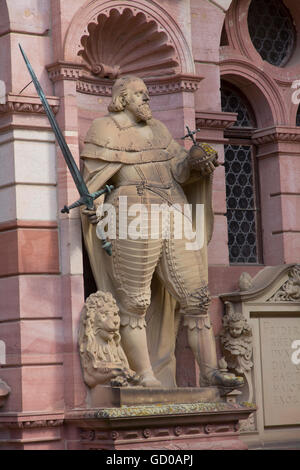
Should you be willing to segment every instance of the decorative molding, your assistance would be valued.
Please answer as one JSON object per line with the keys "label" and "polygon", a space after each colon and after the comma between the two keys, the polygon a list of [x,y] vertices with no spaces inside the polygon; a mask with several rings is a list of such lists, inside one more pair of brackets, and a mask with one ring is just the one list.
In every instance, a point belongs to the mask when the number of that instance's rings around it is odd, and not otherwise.
{"label": "decorative molding", "polygon": [[300,128],[294,127],[274,127],[272,128],[264,129],[253,132],[252,141],[255,145],[262,145],[272,143],[300,143]]}
{"label": "decorative molding", "polygon": [[54,82],[61,80],[72,80],[72,81],[80,79],[83,76],[84,72],[87,72],[86,67],[79,64],[60,61],[59,62],[51,64],[46,67],[50,79]]}
{"label": "decorative molding", "polygon": [[[13,114],[18,113],[41,114],[45,114],[44,108],[38,96],[34,96],[16,95],[12,93],[8,93],[6,96],[6,103],[0,105],[0,114]],[[54,114],[58,113],[59,107],[59,98],[50,96],[52,97],[47,97],[50,106]]]}
{"label": "decorative molding", "polygon": [[81,428],[79,432],[82,443],[87,445],[92,442],[96,444],[99,441],[109,442],[114,441],[115,445],[119,441],[123,442],[129,440],[131,442],[148,440],[167,439],[176,440],[178,439],[204,437],[208,435],[220,434],[225,435],[238,433],[238,429],[236,423],[228,423],[224,424],[210,424],[194,425],[170,426],[162,427],[156,426],[151,428],[144,428],[128,430],[119,429],[118,431],[106,431],[95,428],[91,429],[87,429]]}
{"label": "decorative molding", "polygon": [[232,126],[236,121],[237,117],[237,113],[214,112],[205,112],[198,111],[196,114],[196,127],[208,129],[219,130],[223,130],[227,128]]}
{"label": "decorative molding", "polygon": [[46,428],[46,427],[50,428],[62,426],[64,422],[64,412],[44,413],[23,413],[1,412],[0,417],[0,428],[19,429]]}
{"label": "decorative molding", "polygon": [[113,82],[110,80],[103,79],[96,82],[88,81],[78,80],[76,84],[76,88],[77,92],[99,96],[107,96],[111,97],[112,95],[112,88]]}
{"label": "decorative molding", "polygon": [[267,300],[269,302],[300,302],[300,265],[295,265],[288,274],[289,279],[284,283],[280,289]]}
{"label": "decorative molding", "polygon": [[9,428],[10,429],[22,429],[45,428],[49,428],[58,427],[63,425],[64,421],[63,419],[52,419],[48,420],[46,419],[44,420],[28,420],[24,421],[8,422],[5,423],[5,427]]}
{"label": "decorative molding", "polygon": [[204,77],[193,75],[188,75],[181,74],[173,76],[155,79],[156,80],[144,79],[147,86],[151,96],[166,94],[180,92],[195,92],[198,88],[199,84]]}
{"label": "decorative molding", "polygon": [[26,220],[19,220],[15,219],[15,220],[8,221],[0,223],[0,232],[1,232],[20,229],[26,228],[28,229],[32,228],[37,229],[57,229],[58,225],[56,221],[52,221]]}
{"label": "decorative molding", "polygon": [[230,424],[222,425],[213,424],[209,424],[204,426],[204,431],[206,434],[225,433],[231,432],[235,432],[238,430],[236,429],[235,429],[234,425]]}
{"label": "decorative molding", "polygon": [[[75,63],[59,62],[47,66],[49,77],[54,83],[60,80],[69,80],[76,81],[76,90],[80,93],[91,94],[97,96],[106,96],[110,97],[112,93],[112,88],[114,80],[110,78],[101,78],[93,76],[84,65],[79,65]],[[199,84],[204,77],[186,74],[178,74],[165,77],[159,77],[155,79],[149,78],[144,80],[148,88],[150,95],[153,96],[181,92],[195,92],[198,88]]]}

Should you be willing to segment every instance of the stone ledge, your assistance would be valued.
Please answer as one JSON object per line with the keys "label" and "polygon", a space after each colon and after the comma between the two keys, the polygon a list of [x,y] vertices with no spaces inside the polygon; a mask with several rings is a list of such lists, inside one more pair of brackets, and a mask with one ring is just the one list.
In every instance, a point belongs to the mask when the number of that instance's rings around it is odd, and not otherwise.
{"label": "stone ledge", "polygon": [[200,388],[192,387],[168,389],[164,388],[123,387],[118,387],[102,386],[98,385],[91,390],[91,403],[92,407],[114,407],[148,405],[160,404],[158,405],[168,404],[192,403],[207,402],[216,402],[220,401],[220,395],[217,387],[204,387]]}
{"label": "stone ledge", "polygon": [[241,405],[222,402],[208,402],[206,403],[171,404],[136,406],[116,408],[108,408],[84,410],[73,410],[66,415],[66,423],[68,427],[77,429],[77,442],[73,441],[70,445],[75,449],[102,450],[203,450],[244,450],[248,447],[239,438],[239,420],[247,418],[257,408],[252,404],[245,404]]}

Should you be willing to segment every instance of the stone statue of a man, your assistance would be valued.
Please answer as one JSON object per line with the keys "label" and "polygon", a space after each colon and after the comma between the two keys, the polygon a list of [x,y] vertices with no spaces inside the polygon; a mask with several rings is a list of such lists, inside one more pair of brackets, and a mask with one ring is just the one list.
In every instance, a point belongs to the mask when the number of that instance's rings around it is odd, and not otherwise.
{"label": "stone statue of a man", "polygon": [[[105,255],[95,229],[102,211],[83,210],[82,218],[84,237],[91,265],[98,289],[111,292],[116,299],[120,312],[122,345],[131,367],[140,377],[140,385],[147,387],[171,386],[175,384],[173,363],[176,331],[175,319],[184,316],[184,324],[188,329],[188,341],[200,368],[201,384],[214,385],[237,385],[239,381],[223,374],[218,369],[214,337],[208,314],[210,298],[207,286],[207,245],[212,227],[211,190],[211,175],[218,164],[216,153],[208,146],[193,146],[189,153],[174,140],[163,123],[153,118],[149,105],[149,95],[145,83],[137,77],[127,76],[116,80],[112,92],[112,99],[107,116],[95,120],[87,134],[81,156],[84,162],[84,177],[90,193],[108,184],[113,184],[115,188],[106,198],[105,204],[111,204],[116,212],[117,234],[112,241],[112,256]],[[185,237],[175,237],[174,222],[170,224],[168,237],[163,233],[162,224],[156,224],[151,234],[142,233],[140,238],[126,236],[118,231],[120,221],[127,217],[127,225],[134,220],[133,215],[125,211],[123,201],[125,196],[128,210],[134,204],[143,204],[146,223],[150,217],[152,206],[164,204],[170,207],[177,207],[177,212],[192,200],[204,203],[206,227],[203,246],[196,250],[187,250]],[[154,313],[146,324],[145,319],[147,310]],[[185,191],[181,186],[190,183]],[[95,203],[103,203],[100,198]]]}

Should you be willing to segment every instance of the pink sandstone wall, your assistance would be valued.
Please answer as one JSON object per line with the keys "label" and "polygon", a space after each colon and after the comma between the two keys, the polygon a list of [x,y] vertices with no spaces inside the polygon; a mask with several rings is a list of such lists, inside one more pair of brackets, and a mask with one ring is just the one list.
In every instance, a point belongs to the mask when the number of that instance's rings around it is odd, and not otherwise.
{"label": "pink sandstone wall", "polygon": [[[77,344],[78,321],[84,300],[82,254],[79,214],[75,210],[69,216],[60,214],[60,208],[77,200],[77,193],[45,116],[42,112],[32,84],[19,97],[19,92],[30,80],[18,48],[19,41],[25,50],[57,116],[59,124],[78,164],[80,146],[91,120],[105,112],[110,97],[81,93],[76,90],[78,75],[78,58],[74,52],[77,39],[81,37],[92,13],[113,3],[116,7],[134,2],[100,0],[89,2],[82,0],[7,0],[0,3],[0,83],[5,84],[5,98],[0,98],[0,145],[1,163],[0,182],[0,339],[6,342],[6,359],[0,370],[0,377],[10,385],[12,391],[5,405],[0,411],[0,423],[7,423],[0,446],[14,448],[64,448],[64,435],[70,442],[79,438],[70,431],[63,431],[62,420],[66,410],[84,406],[87,392],[82,380]],[[299,197],[300,193],[300,129],[295,127],[296,106],[291,103],[291,83],[300,76],[300,67],[295,57],[285,68],[279,70],[263,61],[252,46],[246,23],[246,14],[250,0],[165,0],[161,1],[139,0],[134,6],[154,17],[173,38],[180,54],[181,76],[198,76],[196,92],[189,89],[192,82],[171,93],[168,80],[163,86],[163,94],[153,94],[151,102],[155,117],[164,121],[177,140],[184,134],[186,125],[202,128],[197,138],[211,143],[218,149],[220,161],[224,161],[224,129],[236,118],[228,113],[222,113],[219,90],[221,77],[239,87],[247,97],[256,114],[258,129],[254,135],[260,176],[261,211],[263,223],[263,253],[265,266],[300,261]],[[209,249],[209,283],[213,298],[211,312],[215,335],[219,335],[223,308],[218,294],[238,289],[238,279],[243,270],[255,275],[263,266],[229,266],[227,240],[224,167],[219,167],[215,173],[214,184],[215,231]],[[192,360],[183,333],[177,342],[181,349],[177,375],[179,385],[196,385],[197,368],[186,367]],[[224,20],[230,45],[219,47]],[[297,1],[287,0],[293,14],[300,13]],[[46,69],[51,63],[58,72],[55,79]],[[66,72],[61,65],[65,60],[73,65]]]}

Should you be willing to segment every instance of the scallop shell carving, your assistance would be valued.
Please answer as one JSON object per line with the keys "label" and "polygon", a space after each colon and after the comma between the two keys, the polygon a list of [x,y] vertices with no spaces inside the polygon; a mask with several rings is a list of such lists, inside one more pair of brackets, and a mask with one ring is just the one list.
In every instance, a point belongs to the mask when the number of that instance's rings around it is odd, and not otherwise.
{"label": "scallop shell carving", "polygon": [[92,74],[106,78],[116,78],[120,75],[130,74],[139,76],[143,78],[152,78],[173,75],[178,72],[179,63],[175,48],[169,37],[154,20],[148,19],[145,14],[141,12],[134,13],[127,7],[122,13],[113,8],[108,15],[102,13],[97,17],[97,22],[93,22],[88,25],[88,35],[84,35],[81,39],[82,48],[78,53],[86,64]]}

